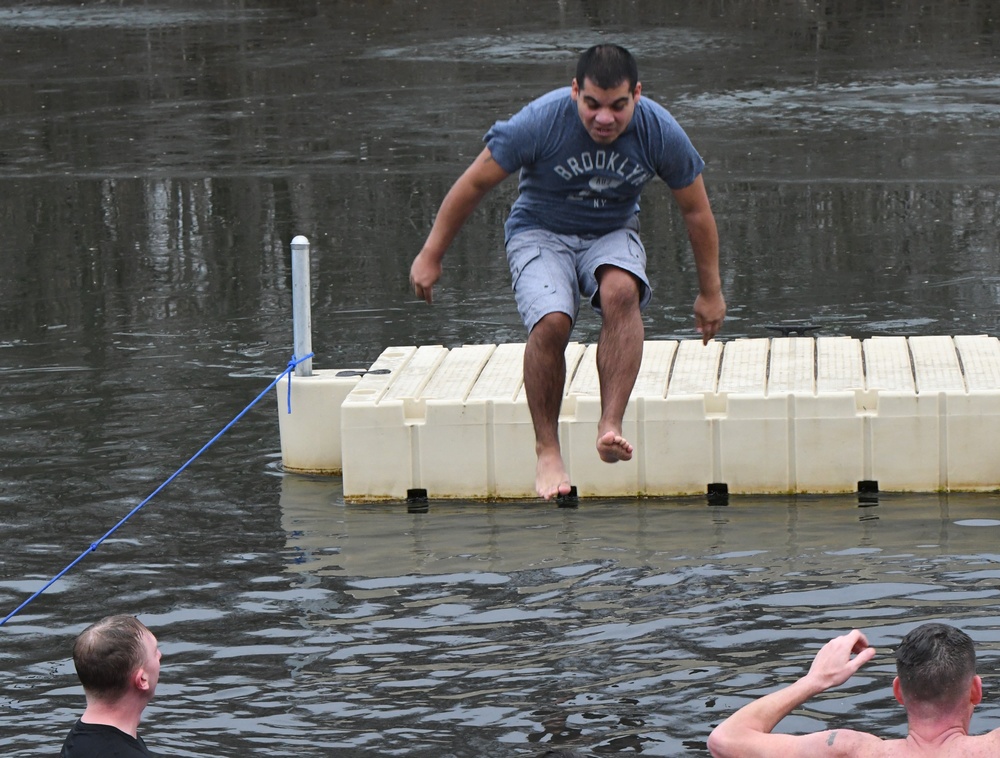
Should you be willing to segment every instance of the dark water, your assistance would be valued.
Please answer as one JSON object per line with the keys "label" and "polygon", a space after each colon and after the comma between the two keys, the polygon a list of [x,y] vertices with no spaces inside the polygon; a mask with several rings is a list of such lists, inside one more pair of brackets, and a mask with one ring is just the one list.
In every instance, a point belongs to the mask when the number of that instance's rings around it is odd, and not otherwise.
{"label": "dark water", "polygon": [[[480,148],[483,131],[533,96],[570,80],[576,51],[602,38],[623,42],[639,56],[643,93],[669,106],[707,159],[706,178],[722,236],[724,287],[731,307],[723,337],[767,336],[775,322],[808,322],[827,335],[996,333],[1000,288],[1000,2],[962,2],[478,2],[15,2],[0,7],[0,321],[0,613],[6,615],[135,507],[265,388],[291,357],[289,241],[300,233],[312,240],[316,367],[366,366],[388,345],[522,340],[501,245],[501,224],[515,187],[504,184],[483,204],[450,251],[434,308],[411,301],[407,270],[449,185]],[[554,743],[602,754],[704,755],[707,732],[738,705],[799,673],[821,640],[854,626],[864,627],[883,654],[834,698],[817,700],[782,728],[807,730],[825,721],[899,736],[901,717],[890,696],[891,648],[905,631],[929,617],[957,622],[978,642],[987,695],[973,728],[1000,727],[998,499],[991,495],[895,496],[863,508],[853,498],[739,499],[720,509],[696,500],[584,501],[576,511],[526,504],[433,503],[424,515],[400,505],[345,507],[338,482],[282,475],[274,397],[267,397],[113,536],[0,630],[0,753],[51,756],[84,703],[68,655],[74,634],[105,613],[137,612],[161,639],[162,682],[141,730],[161,755],[533,755]],[[693,337],[694,267],[669,192],[651,186],[642,213],[655,299],[645,315],[648,339]],[[597,321],[584,315],[574,338],[595,340]]]}

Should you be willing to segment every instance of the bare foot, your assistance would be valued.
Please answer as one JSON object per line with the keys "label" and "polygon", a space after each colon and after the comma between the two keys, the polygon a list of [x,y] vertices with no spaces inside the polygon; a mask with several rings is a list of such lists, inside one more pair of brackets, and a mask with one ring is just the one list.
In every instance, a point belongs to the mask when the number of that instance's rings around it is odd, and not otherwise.
{"label": "bare foot", "polygon": [[547,500],[570,493],[571,487],[560,453],[556,450],[555,452],[539,453],[536,468],[536,491],[543,498]]}
{"label": "bare foot", "polygon": [[600,457],[604,462],[613,463],[620,461],[627,461],[632,458],[633,446],[619,434],[612,431],[608,431],[599,437],[597,443],[597,450]]}

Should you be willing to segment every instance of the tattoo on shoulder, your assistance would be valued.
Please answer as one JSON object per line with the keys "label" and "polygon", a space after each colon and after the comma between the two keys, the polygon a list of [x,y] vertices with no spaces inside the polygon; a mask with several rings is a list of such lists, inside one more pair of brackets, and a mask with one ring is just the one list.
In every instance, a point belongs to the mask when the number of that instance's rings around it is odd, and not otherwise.
{"label": "tattoo on shoulder", "polygon": [[832,731],[829,735],[828,737],[827,744],[828,746],[832,746],[836,737],[837,733],[836,731]]}

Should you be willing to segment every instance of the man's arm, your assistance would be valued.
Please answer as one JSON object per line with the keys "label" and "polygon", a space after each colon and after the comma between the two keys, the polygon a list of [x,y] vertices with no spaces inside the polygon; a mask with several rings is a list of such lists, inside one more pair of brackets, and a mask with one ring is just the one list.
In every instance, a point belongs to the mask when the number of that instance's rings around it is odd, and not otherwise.
{"label": "man's arm", "polygon": [[719,268],[719,242],[717,228],[705,188],[703,178],[700,174],[693,183],[682,189],[672,190],[685,222],[692,247],[699,280],[699,292],[694,307],[697,331],[702,335],[703,343],[707,343],[720,330],[726,311],[726,305],[721,290],[721,280]]}
{"label": "man's arm", "polygon": [[421,250],[412,263],[410,273],[410,282],[416,295],[430,304],[432,300],[432,288],[442,274],[442,260],[447,249],[466,221],[487,193],[510,175],[495,162],[488,148],[485,148],[453,185],[443,200],[429,234]]}
{"label": "man's arm", "polygon": [[813,696],[846,681],[876,654],[860,630],[854,630],[848,634],[833,639],[818,652],[807,674],[792,684],[746,705],[716,727],[709,737],[708,746],[714,758],[754,758],[758,756],[780,756],[784,758],[807,758],[864,755],[864,749],[872,749],[882,741],[873,735],[849,730],[833,730],[802,736],[769,733],[782,719]]}

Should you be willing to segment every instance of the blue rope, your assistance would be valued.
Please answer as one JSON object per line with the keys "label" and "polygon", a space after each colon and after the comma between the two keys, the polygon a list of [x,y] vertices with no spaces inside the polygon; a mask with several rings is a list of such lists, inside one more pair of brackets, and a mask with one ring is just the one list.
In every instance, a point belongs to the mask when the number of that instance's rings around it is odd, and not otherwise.
{"label": "blue rope", "polygon": [[6,623],[74,567],[90,553],[96,551],[99,546],[170,483],[235,424],[274,387],[285,375],[289,376],[288,412],[291,413],[291,374],[296,365],[314,356],[312,352],[297,360],[294,355],[282,373],[247,406],[195,454],[99,539],[91,544],[88,548],[37,591],[0,621],[0,627]]}

